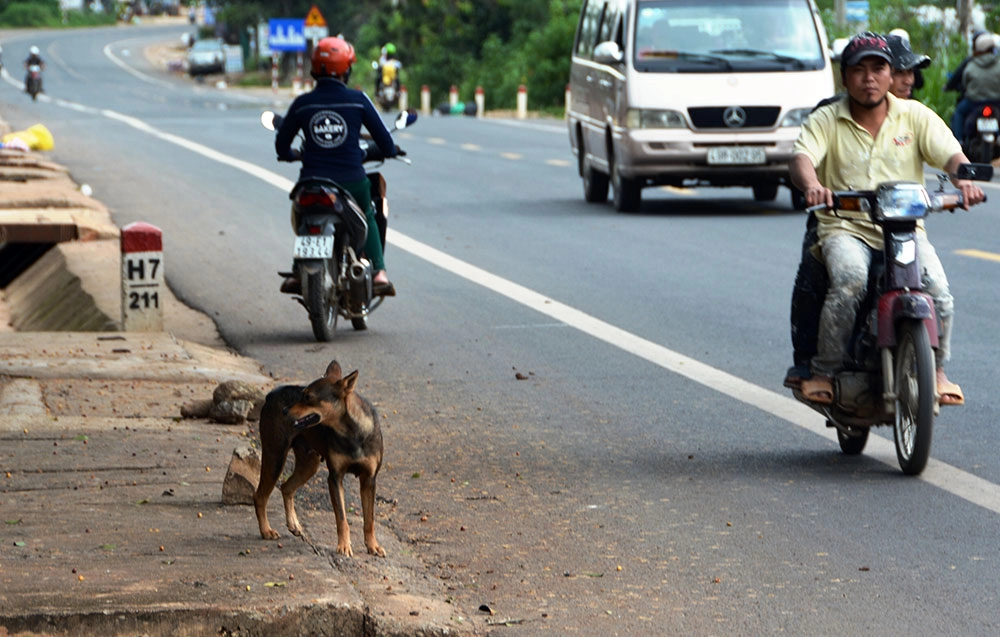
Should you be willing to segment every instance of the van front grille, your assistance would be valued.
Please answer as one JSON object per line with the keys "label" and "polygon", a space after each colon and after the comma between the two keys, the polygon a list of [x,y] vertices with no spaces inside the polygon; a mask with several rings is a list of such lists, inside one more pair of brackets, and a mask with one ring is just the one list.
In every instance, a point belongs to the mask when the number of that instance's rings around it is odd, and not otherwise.
{"label": "van front grille", "polygon": [[728,130],[748,128],[771,128],[775,127],[780,110],[779,106],[749,106],[745,107],[733,106],[726,107],[699,107],[689,108],[688,112],[693,124],[696,129],[721,129]]}

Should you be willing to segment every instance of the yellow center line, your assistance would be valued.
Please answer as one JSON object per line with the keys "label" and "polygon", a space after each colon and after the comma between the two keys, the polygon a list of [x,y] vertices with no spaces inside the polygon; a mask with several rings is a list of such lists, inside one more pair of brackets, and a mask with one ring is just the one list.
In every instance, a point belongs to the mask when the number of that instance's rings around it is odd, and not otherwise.
{"label": "yellow center line", "polygon": [[956,250],[955,253],[964,256],[997,262],[1000,262],[1000,254],[984,251],[973,249],[962,249],[960,250]]}

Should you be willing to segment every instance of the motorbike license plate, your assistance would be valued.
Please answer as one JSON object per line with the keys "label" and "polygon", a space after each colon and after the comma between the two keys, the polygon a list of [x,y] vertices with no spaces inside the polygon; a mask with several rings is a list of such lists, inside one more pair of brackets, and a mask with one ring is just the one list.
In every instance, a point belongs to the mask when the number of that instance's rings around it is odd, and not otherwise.
{"label": "motorbike license plate", "polygon": [[315,236],[297,236],[295,240],[294,251],[294,258],[299,259],[327,259],[332,258],[334,247],[334,236],[325,236],[317,235]]}
{"label": "motorbike license plate", "polygon": [[710,165],[754,165],[766,163],[766,156],[764,148],[760,147],[738,146],[721,146],[709,148],[707,152],[707,163]]}
{"label": "motorbike license plate", "polygon": [[995,133],[1000,132],[1000,121],[994,118],[985,118],[981,117],[977,119],[977,131],[980,132]]}

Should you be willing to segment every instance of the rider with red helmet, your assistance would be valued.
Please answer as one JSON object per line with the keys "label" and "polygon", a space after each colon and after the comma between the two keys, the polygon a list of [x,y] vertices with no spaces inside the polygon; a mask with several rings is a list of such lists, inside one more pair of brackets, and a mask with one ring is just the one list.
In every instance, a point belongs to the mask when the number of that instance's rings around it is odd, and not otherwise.
{"label": "rider with red helmet", "polygon": [[[275,146],[280,161],[303,160],[299,180],[319,177],[333,180],[349,191],[366,215],[369,229],[364,250],[375,272],[373,290],[376,295],[395,296],[395,290],[387,275],[370,192],[370,184],[363,165],[365,153],[360,144],[361,126],[365,127],[386,158],[396,157],[398,149],[372,102],[362,91],[349,88],[347,84],[356,56],[353,46],[341,37],[328,37],[320,40],[314,48],[311,60],[311,73],[316,82],[315,89],[294,99],[276,135]],[[290,146],[301,129],[304,139],[300,156]]]}

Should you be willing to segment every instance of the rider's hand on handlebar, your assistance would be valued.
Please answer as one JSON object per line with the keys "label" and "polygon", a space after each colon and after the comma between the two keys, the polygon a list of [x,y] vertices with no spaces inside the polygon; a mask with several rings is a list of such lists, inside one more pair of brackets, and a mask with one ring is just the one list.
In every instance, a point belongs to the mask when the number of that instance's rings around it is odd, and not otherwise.
{"label": "rider's hand on handlebar", "polygon": [[803,192],[807,207],[821,206],[825,205],[829,208],[834,208],[834,198],[832,190],[817,183],[816,185],[809,188]]}
{"label": "rider's hand on handlebar", "polygon": [[961,192],[962,196],[962,208],[967,210],[969,206],[981,203],[986,199],[984,192],[976,183],[970,180],[959,180],[953,183]]}

